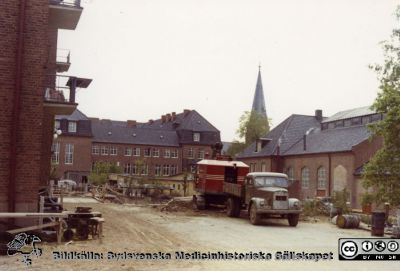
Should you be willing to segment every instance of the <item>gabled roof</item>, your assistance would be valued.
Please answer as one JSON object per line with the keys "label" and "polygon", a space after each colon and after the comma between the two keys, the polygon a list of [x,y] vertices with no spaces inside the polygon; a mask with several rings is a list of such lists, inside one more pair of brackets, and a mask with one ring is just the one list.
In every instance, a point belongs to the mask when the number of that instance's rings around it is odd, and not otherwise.
{"label": "gabled roof", "polygon": [[285,155],[293,155],[308,154],[321,153],[334,152],[351,151],[354,146],[368,139],[370,135],[370,133],[367,127],[363,125],[353,126],[341,128],[322,130],[316,130],[312,132],[306,136],[306,150],[304,150],[304,142],[303,137],[299,142],[283,153],[280,154]]}
{"label": "gabled roof", "polygon": [[160,119],[155,120],[151,123],[149,122],[141,124],[140,127],[145,128],[165,130],[190,130],[200,132],[218,132],[220,131],[210,123],[201,115],[195,110],[192,110],[185,112],[177,114],[175,120],[168,121],[164,122]]}
{"label": "gabled roof", "polygon": [[338,120],[351,118],[368,115],[375,114],[376,112],[371,109],[370,110],[370,106],[367,106],[363,107],[347,110],[339,112],[328,118],[323,121],[323,123],[330,122]]}
{"label": "gabled roof", "polygon": [[303,136],[310,128],[319,129],[320,124],[314,116],[298,115],[294,114],[289,117],[263,137],[272,139],[258,152],[256,152],[256,142],[254,142],[238,155],[238,158],[263,157],[272,155],[276,154],[278,145],[279,139],[281,139],[280,148],[280,155],[286,151],[304,137]]}
{"label": "gabled roof", "polygon": [[66,119],[70,121],[88,120],[90,119],[83,113],[77,109],[70,115],[57,115],[56,114],[55,119],[59,120],[62,119]]}
{"label": "gabled roof", "polygon": [[175,131],[161,130],[148,129],[137,127],[127,127],[124,121],[125,125],[122,125],[122,122],[106,120],[92,120],[92,124],[93,142],[106,142],[113,143],[132,144],[145,145],[168,146],[172,146],[179,147],[179,142],[178,137]]}

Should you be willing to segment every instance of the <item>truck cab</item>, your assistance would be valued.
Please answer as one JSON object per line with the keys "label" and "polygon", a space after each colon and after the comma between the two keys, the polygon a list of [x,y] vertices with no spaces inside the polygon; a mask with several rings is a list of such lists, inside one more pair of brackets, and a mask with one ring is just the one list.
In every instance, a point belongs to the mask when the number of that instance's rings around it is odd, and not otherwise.
{"label": "truck cab", "polygon": [[300,201],[294,198],[289,198],[288,191],[289,182],[286,174],[270,172],[254,172],[246,174],[244,185],[240,185],[228,182],[224,182],[224,192],[228,195],[227,204],[227,215],[233,217],[239,216],[241,208],[244,208],[248,211],[251,224],[260,224],[262,217],[277,218],[287,218],[290,226],[297,226],[300,212],[301,212]]}

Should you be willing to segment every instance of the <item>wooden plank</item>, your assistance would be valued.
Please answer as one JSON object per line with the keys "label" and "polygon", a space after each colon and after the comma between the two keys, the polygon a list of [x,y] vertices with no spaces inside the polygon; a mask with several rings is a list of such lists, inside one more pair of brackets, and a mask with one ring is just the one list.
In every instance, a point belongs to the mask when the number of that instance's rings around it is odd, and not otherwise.
{"label": "wooden plank", "polygon": [[66,218],[68,217],[68,213],[21,213],[1,212],[0,213],[0,218],[25,218],[44,217],[55,217]]}
{"label": "wooden plank", "polygon": [[31,226],[17,229],[6,231],[9,233],[14,234],[29,231],[40,229],[48,227],[56,226],[59,225],[59,222],[49,222],[51,223],[47,223],[39,225]]}

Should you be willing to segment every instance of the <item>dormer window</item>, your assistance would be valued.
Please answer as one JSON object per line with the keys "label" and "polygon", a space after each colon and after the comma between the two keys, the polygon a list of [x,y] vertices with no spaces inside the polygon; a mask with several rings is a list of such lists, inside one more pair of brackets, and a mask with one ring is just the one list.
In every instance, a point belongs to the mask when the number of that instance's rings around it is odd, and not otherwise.
{"label": "dormer window", "polygon": [[68,132],[71,133],[76,133],[77,129],[77,123],[74,121],[69,121],[68,124]]}
{"label": "dormer window", "polygon": [[256,152],[260,152],[262,148],[262,141],[261,140],[257,140],[256,145]]}
{"label": "dormer window", "polygon": [[200,142],[200,133],[193,133],[193,141],[196,142]]}

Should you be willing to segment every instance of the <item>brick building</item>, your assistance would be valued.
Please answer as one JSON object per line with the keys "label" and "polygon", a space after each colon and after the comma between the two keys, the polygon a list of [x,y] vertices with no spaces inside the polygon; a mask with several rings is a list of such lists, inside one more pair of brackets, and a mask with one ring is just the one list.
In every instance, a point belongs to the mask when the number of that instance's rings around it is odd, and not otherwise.
{"label": "brick building", "polygon": [[0,1],[0,49],[0,120],[0,211],[18,212],[37,211],[38,207],[38,190],[46,185],[49,179],[50,169],[51,144],[54,131],[54,116],[58,114],[70,114],[76,109],[75,92],[76,88],[89,86],[90,80],[69,76],[61,76],[56,73],[67,71],[70,65],[69,53],[58,49],[57,41],[58,29],[66,29],[73,30],[77,25],[83,9],[80,5],[80,1],[26,0]]}
{"label": "brick building", "polygon": [[322,118],[322,110],[316,110],[315,116],[297,115],[291,115],[266,135],[255,142],[238,155],[238,158],[250,166],[250,171],[270,171],[286,173],[294,183],[295,188],[291,191],[302,199],[307,198],[313,198],[317,196],[331,196],[334,191],[340,191],[346,188],[350,193],[350,200],[353,207],[360,207],[360,197],[364,192],[361,183],[361,173],[363,166],[382,145],[383,141],[379,138],[370,139],[370,133],[366,125],[382,119],[382,114],[373,112],[368,107],[364,107],[340,112],[328,118]]}
{"label": "brick building", "polygon": [[104,119],[88,118],[77,109],[71,116],[56,116],[56,124],[63,133],[53,142],[53,163],[57,168],[58,177],[72,179],[79,183],[86,180],[94,163],[100,161],[112,162],[122,167],[124,174],[131,175],[144,176],[150,180],[167,181],[168,177],[181,175],[185,172],[191,172],[194,164],[200,159],[212,154],[212,147],[215,143],[220,141],[220,132],[195,110],[186,110],[178,115],[174,112],[164,115],[159,119],[141,123],[133,120],[123,121],[117,121]]}

